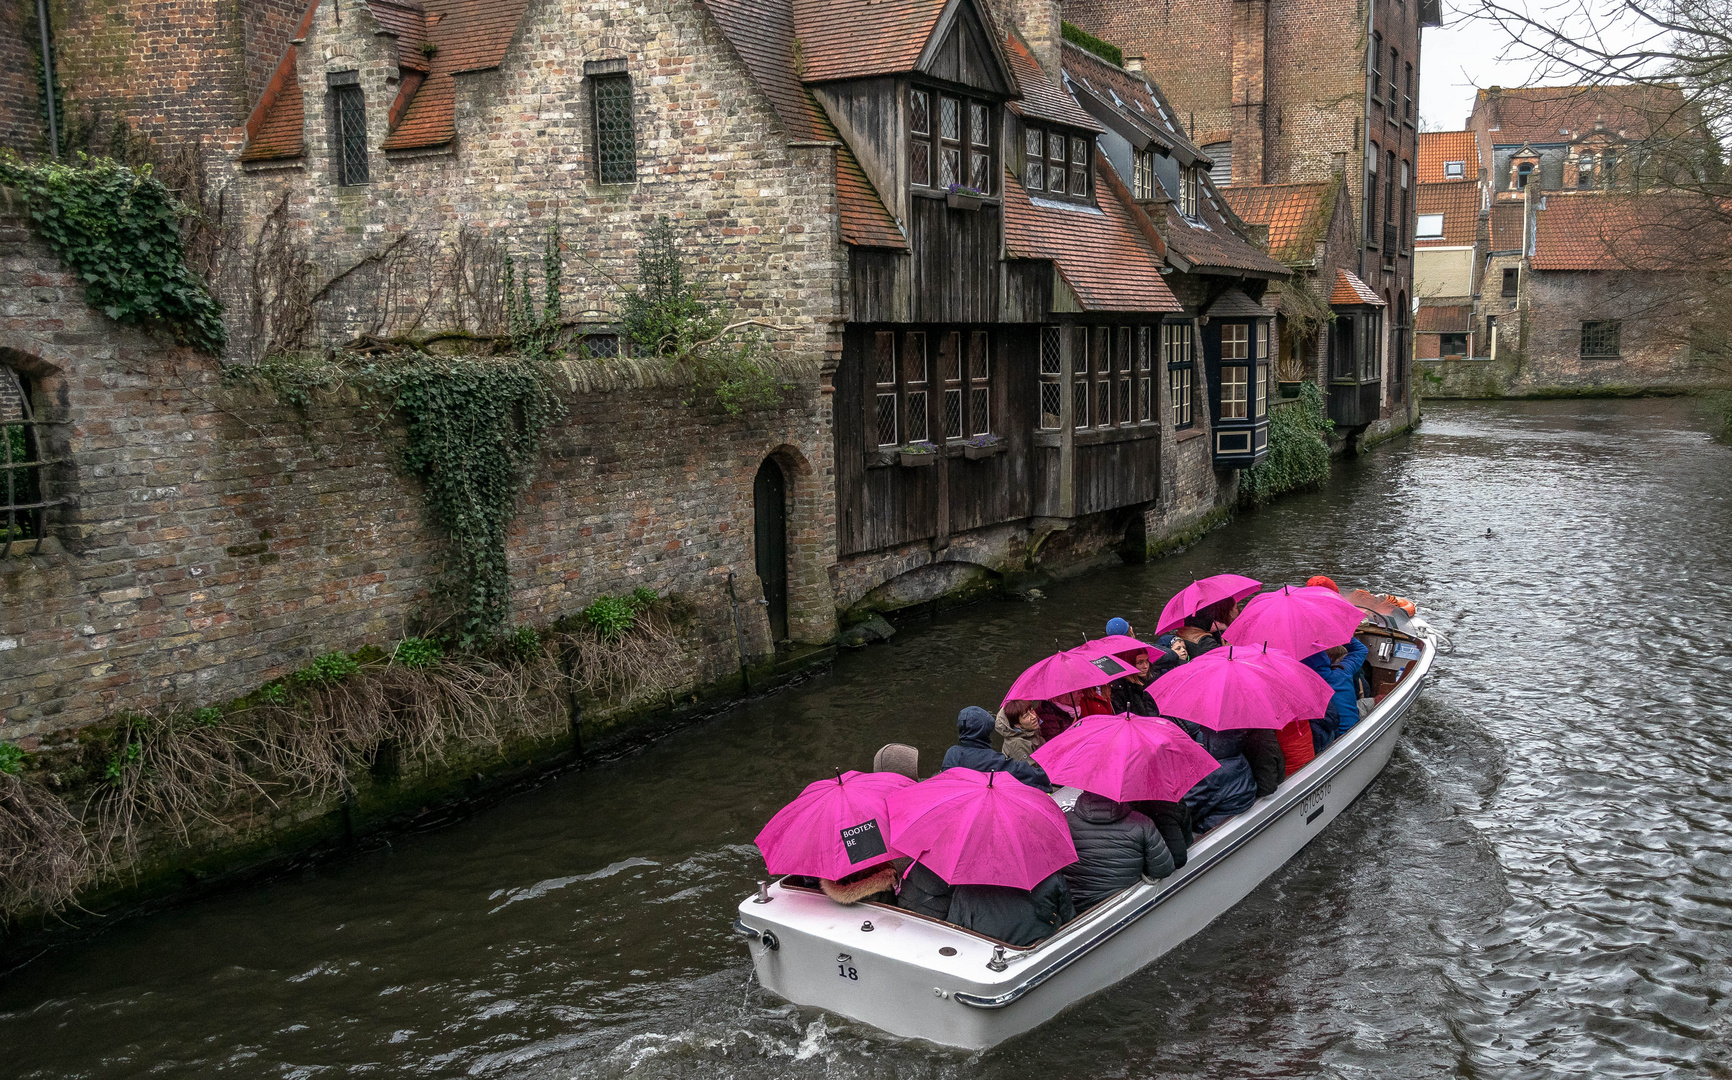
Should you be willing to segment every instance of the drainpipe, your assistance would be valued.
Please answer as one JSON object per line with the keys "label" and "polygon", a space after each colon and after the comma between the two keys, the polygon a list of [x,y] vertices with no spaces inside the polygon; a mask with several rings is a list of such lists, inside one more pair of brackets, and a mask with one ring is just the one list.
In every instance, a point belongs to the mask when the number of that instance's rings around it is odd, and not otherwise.
{"label": "drainpipe", "polygon": [[55,159],[59,159],[59,147],[53,71],[46,0],[35,0],[39,26],[41,57],[43,71],[46,112],[49,130],[50,153]]}

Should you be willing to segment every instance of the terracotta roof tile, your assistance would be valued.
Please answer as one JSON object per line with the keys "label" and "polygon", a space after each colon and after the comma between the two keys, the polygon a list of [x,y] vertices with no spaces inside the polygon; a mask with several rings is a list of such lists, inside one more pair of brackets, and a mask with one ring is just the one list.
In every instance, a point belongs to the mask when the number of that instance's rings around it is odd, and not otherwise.
{"label": "terracotta roof tile", "polygon": [[430,74],[404,106],[399,102],[392,108],[403,117],[382,145],[387,151],[435,147],[450,142],[455,136],[455,74],[486,70],[499,66],[528,5],[528,0],[427,0],[426,4],[426,39],[437,49],[429,64]]}
{"label": "terracotta roof tile", "polygon": [[795,74],[794,21],[792,0],[701,0],[740,57],[794,140],[821,140],[837,138],[833,128]]}
{"label": "terracotta roof tile", "polygon": [[1520,202],[1507,203],[1494,203],[1490,211],[1490,250],[1494,252],[1513,252],[1523,249],[1522,231],[1524,205]]}
{"label": "terracotta roof tile", "polygon": [[1008,103],[1011,111],[1029,118],[1048,121],[1098,133],[1104,130],[1093,117],[1079,107],[1073,98],[1052,82],[1018,33],[1013,31],[1006,34],[1006,53],[1013,73],[1023,93],[1023,99]]}
{"label": "terracotta roof tile", "polygon": [[[1475,134],[1471,131],[1453,131],[1449,132],[1421,132],[1418,136],[1417,182],[1423,184],[1443,181],[1469,183],[1477,181],[1479,166],[1479,154]],[[1446,177],[1444,169],[1445,162],[1462,162],[1462,176],[1453,178]]]}
{"label": "terracotta roof tile", "polygon": [[1173,203],[1168,203],[1166,239],[1169,249],[1199,269],[1218,268],[1243,271],[1272,277],[1287,278],[1291,273],[1288,268],[1240,236],[1221,210],[1226,204],[1220,192],[1204,175],[1201,179],[1202,199],[1197,224],[1184,218]]}
{"label": "terracotta roof tile", "polygon": [[[242,161],[263,161],[299,157],[304,153],[304,103],[298,80],[298,49],[290,44],[246,123],[247,144],[241,155]],[[306,38],[319,0],[311,0],[304,12],[295,34],[295,38]]]}
{"label": "terracotta roof tile", "polygon": [[844,146],[836,152],[836,175],[840,233],[844,242],[858,246],[906,249],[910,246],[907,239],[850,150]]}
{"label": "terracotta roof tile", "polygon": [[1688,103],[1679,87],[1666,85],[1621,84],[1598,86],[1506,88],[1494,94],[1489,90],[1479,90],[1474,105],[1475,114],[1489,110],[1493,145],[1518,145],[1524,143],[1559,143],[1594,130],[1596,122],[1602,120],[1607,131],[1641,141],[1656,132],[1681,134],[1701,126],[1700,110]]}
{"label": "terracotta roof tile", "polygon": [[1470,245],[1476,242],[1480,202],[1480,189],[1478,184],[1467,184],[1452,181],[1441,183],[1419,183],[1416,193],[1416,215],[1442,214],[1443,218],[1443,235],[1439,238],[1427,239],[1415,238],[1415,245],[1421,247]]}
{"label": "terracotta roof tile", "polygon": [[1548,193],[1538,213],[1530,266],[1540,270],[1577,270],[1696,271],[1725,269],[1732,264],[1732,238],[1728,234],[1728,204],[1717,205],[1695,197],[1658,195],[1636,196],[1614,192]]}
{"label": "terracotta roof tile", "polygon": [[1367,285],[1355,275],[1344,269],[1337,269],[1336,276],[1329,302],[1333,305],[1363,305],[1386,306],[1383,300]]}
{"label": "terracotta roof tile", "polygon": [[799,73],[804,81],[816,82],[912,72],[947,4],[947,0],[792,0],[794,34],[800,42],[803,65]]}
{"label": "terracotta roof tile", "polygon": [[1450,305],[1428,306],[1422,304],[1415,317],[1415,330],[1422,332],[1464,332],[1469,330],[1472,310],[1471,305]]}
{"label": "terracotta roof tile", "polygon": [[1043,206],[1033,202],[1014,174],[1007,173],[1004,183],[1005,248],[1011,257],[1051,260],[1086,311],[1174,313],[1183,309],[1160,274],[1161,262],[1130,217],[1130,212],[1112,196],[1110,182],[1097,185],[1100,207],[1057,208],[1063,204],[1042,200]]}
{"label": "terracotta roof tile", "polygon": [[1234,185],[1223,190],[1222,195],[1237,216],[1245,222],[1269,226],[1269,255],[1287,265],[1309,265],[1315,260],[1315,245],[1328,225],[1323,216],[1330,192],[1330,182],[1259,185]]}
{"label": "terracotta roof tile", "polygon": [[366,0],[368,7],[383,30],[395,38],[398,66],[412,70],[429,70],[430,62],[422,50],[428,42],[425,12],[419,0]]}

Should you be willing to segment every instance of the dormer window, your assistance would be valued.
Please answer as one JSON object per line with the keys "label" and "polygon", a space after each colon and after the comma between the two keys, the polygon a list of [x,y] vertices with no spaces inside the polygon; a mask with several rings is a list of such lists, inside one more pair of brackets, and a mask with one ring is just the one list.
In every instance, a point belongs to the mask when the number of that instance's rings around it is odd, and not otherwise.
{"label": "dormer window", "polygon": [[1444,177],[1447,179],[1464,179],[1465,165],[1464,161],[1450,161],[1444,163]]}
{"label": "dormer window", "polygon": [[1043,191],[1053,196],[1066,197],[1080,201],[1087,199],[1089,192],[1089,140],[1084,137],[1054,130],[1031,127],[1024,131],[1025,185],[1031,192]]}
{"label": "dormer window", "polygon": [[992,141],[992,110],[988,104],[916,88],[910,91],[909,129],[910,133],[910,181],[913,186],[945,191],[953,186],[970,188],[982,194],[991,194],[993,174]]}
{"label": "dormer window", "polygon": [[1150,150],[1133,151],[1133,198],[1140,201],[1151,200],[1155,197],[1154,151]]}
{"label": "dormer window", "polygon": [[1180,213],[1188,219],[1194,220],[1198,217],[1199,197],[1199,184],[1198,169],[1194,166],[1187,166],[1181,169],[1178,204]]}
{"label": "dormer window", "polygon": [[1515,190],[1524,190],[1528,184],[1534,171],[1534,164],[1530,162],[1522,162],[1517,167],[1515,181]]}
{"label": "dormer window", "polygon": [[1592,155],[1583,154],[1578,161],[1577,187],[1582,189],[1591,188],[1594,182],[1594,160]]}

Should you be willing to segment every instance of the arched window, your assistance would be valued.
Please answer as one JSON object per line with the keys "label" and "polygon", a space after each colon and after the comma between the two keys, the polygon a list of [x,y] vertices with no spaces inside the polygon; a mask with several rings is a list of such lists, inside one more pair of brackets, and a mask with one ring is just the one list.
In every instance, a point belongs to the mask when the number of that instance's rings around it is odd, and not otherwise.
{"label": "arched window", "polygon": [[31,406],[31,386],[26,378],[10,367],[0,364],[0,558],[11,554],[17,545],[27,545],[32,553],[39,550],[46,534],[45,511],[49,505],[43,482],[44,457],[41,451],[40,428]]}

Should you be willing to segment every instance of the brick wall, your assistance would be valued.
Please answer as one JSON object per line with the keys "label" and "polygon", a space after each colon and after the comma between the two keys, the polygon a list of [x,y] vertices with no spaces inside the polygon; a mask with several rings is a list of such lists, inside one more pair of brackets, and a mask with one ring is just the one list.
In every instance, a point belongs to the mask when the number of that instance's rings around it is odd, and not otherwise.
{"label": "brick wall", "polygon": [[46,141],[46,127],[41,112],[41,96],[38,78],[40,49],[32,0],[7,0],[0,8],[0,146],[26,153],[35,153]]}
{"label": "brick wall", "polygon": [[[425,629],[431,591],[445,563],[443,536],[428,522],[418,490],[393,468],[400,438],[347,401],[320,402],[305,430],[286,411],[222,389],[213,363],[116,327],[86,307],[76,281],[18,227],[0,235],[0,292],[11,298],[0,333],[0,359],[32,376],[41,413],[71,418],[69,427],[49,429],[51,455],[72,460],[51,478],[50,489],[77,502],[56,514],[52,550],[0,566],[0,710],[7,739],[36,739],[128,709],[208,703],[240,695],[326,651],[388,642]],[[752,560],[752,480],[764,456],[803,454],[805,472],[791,470],[795,548],[832,529],[813,509],[826,500],[810,462],[826,428],[811,378],[788,408],[748,423],[715,421],[680,404],[680,388],[570,395],[570,412],[520,510],[509,539],[515,620],[542,626],[598,595],[642,586],[692,595],[709,621],[728,627],[727,575],[734,572],[752,660],[767,648],[767,628]],[[737,668],[731,628],[715,636],[730,648],[706,661],[714,678]],[[805,613],[808,631],[823,639],[834,633],[820,606]],[[810,551],[792,561],[811,578]]]}

